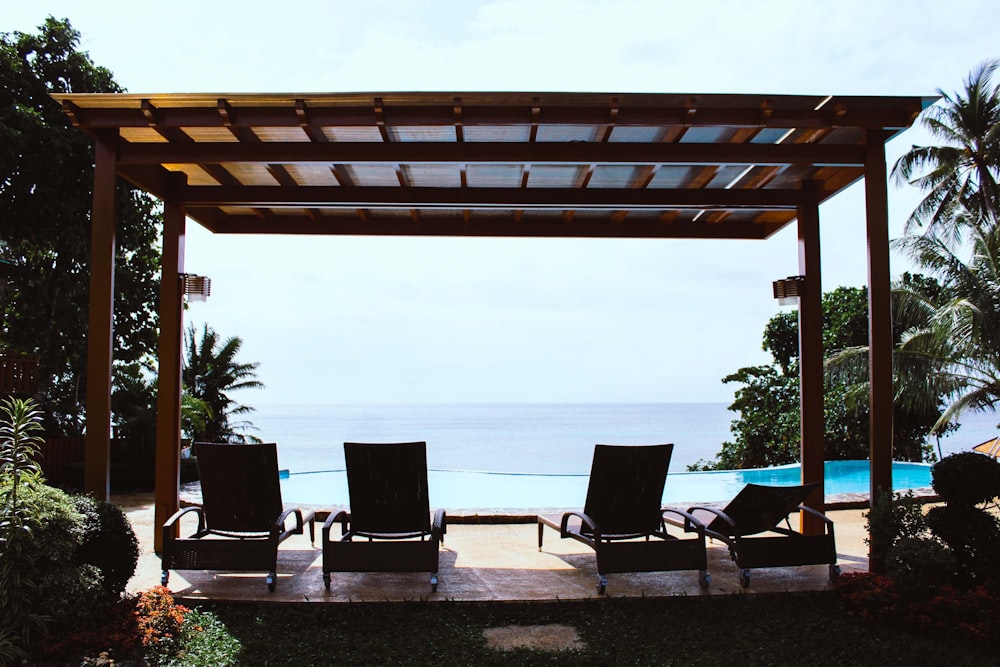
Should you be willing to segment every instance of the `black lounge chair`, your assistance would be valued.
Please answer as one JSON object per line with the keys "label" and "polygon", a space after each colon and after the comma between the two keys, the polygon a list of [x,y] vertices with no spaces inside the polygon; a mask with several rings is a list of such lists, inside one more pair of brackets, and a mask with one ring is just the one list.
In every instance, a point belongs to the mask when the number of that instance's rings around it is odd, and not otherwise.
{"label": "black lounge chair", "polygon": [[[323,526],[322,535],[323,557],[323,579],[326,590],[330,589],[332,572],[429,572],[432,592],[438,589],[439,549],[446,532],[446,513],[440,509],[435,512],[432,523],[429,504],[425,442],[384,444],[344,443],[351,512],[342,511],[330,514]],[[331,528],[336,523],[341,523],[341,539],[331,540]]]}
{"label": "black lounge chair", "polygon": [[[197,462],[203,500],[203,505],[183,508],[170,517],[163,526],[162,569],[161,584],[167,585],[170,570],[206,570],[265,571],[268,590],[274,591],[276,584],[278,545],[293,534],[302,534],[305,523],[309,523],[310,539],[314,543],[315,529],[315,513],[296,508],[284,510],[281,498],[276,447],[275,443],[257,444],[225,444],[195,443],[193,449]],[[181,517],[194,512],[198,517],[197,529],[189,538],[177,537]],[[294,520],[291,527],[285,526],[291,516]]]}
{"label": "black lounge chair", "polygon": [[[565,512],[560,518],[538,515],[538,546],[541,551],[545,525],[559,531],[562,538],[572,538],[595,549],[598,569],[598,593],[605,593],[608,573],[699,570],[699,584],[704,590],[709,584],[704,527],[693,516],[678,510],[660,508],[673,444],[636,446],[605,445],[595,445],[587,495],[583,512]],[[688,529],[699,533],[696,538],[683,539],[668,534],[663,514],[676,515]]]}
{"label": "black lounge chair", "polygon": [[[743,587],[749,586],[751,569],[819,564],[828,564],[831,581],[840,574],[836,551],[833,521],[821,513],[802,504],[820,484],[813,483],[797,486],[771,486],[748,484],[721,510],[710,507],[692,507],[687,511],[706,523],[705,532],[711,537],[721,540],[728,545],[732,558],[740,569],[739,574],[740,582]],[[817,535],[805,535],[791,528],[790,514],[802,510],[823,520],[825,532]]]}

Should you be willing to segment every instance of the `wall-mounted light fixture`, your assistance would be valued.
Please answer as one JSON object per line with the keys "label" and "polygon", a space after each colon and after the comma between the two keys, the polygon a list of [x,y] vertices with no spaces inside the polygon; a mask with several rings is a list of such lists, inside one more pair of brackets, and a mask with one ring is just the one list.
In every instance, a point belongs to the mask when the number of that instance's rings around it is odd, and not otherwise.
{"label": "wall-mounted light fixture", "polygon": [[805,276],[790,276],[786,278],[773,281],[772,285],[774,298],[778,299],[779,305],[797,305],[802,294],[805,280]]}
{"label": "wall-mounted light fixture", "polygon": [[179,274],[182,282],[182,293],[188,297],[191,301],[206,301],[211,292],[211,280],[204,276],[183,273],[185,274]]}

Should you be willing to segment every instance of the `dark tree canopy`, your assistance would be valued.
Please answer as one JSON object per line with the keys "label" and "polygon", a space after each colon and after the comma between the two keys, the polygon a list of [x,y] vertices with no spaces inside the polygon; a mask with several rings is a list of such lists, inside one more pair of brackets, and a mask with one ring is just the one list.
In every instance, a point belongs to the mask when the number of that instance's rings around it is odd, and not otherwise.
{"label": "dark tree canopy", "polygon": [[[77,50],[80,35],[65,21],[49,17],[36,34],[0,33],[0,258],[8,263],[10,276],[2,286],[0,348],[40,355],[40,388],[50,434],[81,432],[84,416],[83,398],[86,380],[86,340],[88,321],[89,263],[93,177],[93,141],[74,127],[49,94],[53,92],[123,92],[108,70],[93,63],[88,54]],[[155,349],[159,261],[159,204],[152,198],[120,182],[117,201],[114,359],[128,365]]]}

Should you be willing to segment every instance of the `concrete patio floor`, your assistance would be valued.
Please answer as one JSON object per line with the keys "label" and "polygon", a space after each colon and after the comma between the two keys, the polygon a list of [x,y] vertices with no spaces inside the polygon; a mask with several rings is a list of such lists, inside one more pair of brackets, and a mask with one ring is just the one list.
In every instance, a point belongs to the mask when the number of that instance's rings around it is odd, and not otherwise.
{"label": "concrete patio floor", "polygon": [[[427,573],[334,573],[330,592],[323,588],[319,522],[316,546],[310,545],[308,533],[288,539],[279,548],[277,585],[274,593],[267,590],[264,573],[233,573],[214,571],[171,571],[168,587],[177,599],[336,603],[364,601],[445,600],[476,601],[545,601],[596,598],[596,562],[593,551],[576,541],[560,538],[557,532],[546,529],[543,549],[538,551],[536,523],[458,523],[460,513],[449,512],[450,523],[440,555],[439,589],[432,593]],[[753,570],[749,589],[739,587],[738,572],[723,543],[709,542],[709,565],[712,581],[707,592],[699,588],[697,571],[609,574],[606,595],[616,597],[745,594],[825,589],[829,584],[827,565]],[[153,551],[153,494],[138,494],[111,498],[127,512],[141,545],[138,569],[128,587],[134,593],[160,584],[160,559]],[[847,509],[828,512],[835,525],[839,564],[844,572],[868,570],[864,520],[861,509]]]}

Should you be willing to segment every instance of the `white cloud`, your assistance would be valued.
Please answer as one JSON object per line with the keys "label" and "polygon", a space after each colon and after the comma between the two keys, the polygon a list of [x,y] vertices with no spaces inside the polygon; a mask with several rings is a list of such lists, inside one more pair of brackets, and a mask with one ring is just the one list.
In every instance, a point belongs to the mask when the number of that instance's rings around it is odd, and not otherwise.
{"label": "white cloud", "polygon": [[[263,402],[664,400],[731,400],[733,388],[720,383],[724,374],[768,359],[760,349],[762,327],[778,309],[770,296],[770,280],[798,272],[794,226],[763,242],[694,242],[214,237],[192,223],[187,246],[187,268],[213,277],[213,297],[189,310],[188,321],[208,320],[222,335],[241,335],[246,359],[259,361],[268,392]],[[47,0],[45,10],[26,2],[5,5],[3,30],[34,31],[48,13],[68,18],[83,35],[82,47],[132,92],[290,92],[408,90],[500,90],[806,94],[929,95],[936,89],[955,90],[977,62],[1000,55],[995,28],[1000,11],[994,0],[884,2],[791,0],[643,1],[598,2],[593,0],[399,1],[304,0],[291,4],[186,0],[138,5],[111,0]],[[863,284],[866,275],[863,191],[856,185],[821,208],[824,288]],[[899,234],[916,194],[889,186],[892,236]],[[889,163],[922,135],[912,132],[889,144]]]}

